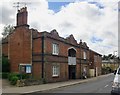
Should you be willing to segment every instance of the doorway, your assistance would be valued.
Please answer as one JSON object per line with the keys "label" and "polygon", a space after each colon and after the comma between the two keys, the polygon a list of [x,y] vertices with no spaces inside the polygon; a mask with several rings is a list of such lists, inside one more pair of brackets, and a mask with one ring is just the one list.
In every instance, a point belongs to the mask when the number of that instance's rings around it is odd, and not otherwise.
{"label": "doorway", "polygon": [[76,65],[69,65],[69,69],[68,67],[69,71],[69,79],[76,79]]}
{"label": "doorway", "polygon": [[68,69],[69,79],[76,79],[76,50],[74,48],[70,48],[68,51]]}

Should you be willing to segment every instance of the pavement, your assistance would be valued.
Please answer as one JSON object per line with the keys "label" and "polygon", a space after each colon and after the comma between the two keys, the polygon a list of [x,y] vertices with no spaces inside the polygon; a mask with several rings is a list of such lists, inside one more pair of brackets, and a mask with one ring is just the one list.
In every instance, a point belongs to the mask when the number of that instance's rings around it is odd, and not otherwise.
{"label": "pavement", "polygon": [[9,86],[11,85],[7,86],[6,85],[5,87],[3,82],[5,81],[2,82],[3,86],[2,87],[2,93],[18,93],[22,94],[29,93],[38,92],[42,91],[49,90],[57,88],[64,87],[72,85],[79,84],[83,83],[88,82],[99,79],[100,78],[106,77],[112,75],[110,74],[106,74],[108,75],[103,75],[91,78],[85,79],[79,79],[66,81],[62,82],[50,83],[38,85],[28,86],[23,87]]}

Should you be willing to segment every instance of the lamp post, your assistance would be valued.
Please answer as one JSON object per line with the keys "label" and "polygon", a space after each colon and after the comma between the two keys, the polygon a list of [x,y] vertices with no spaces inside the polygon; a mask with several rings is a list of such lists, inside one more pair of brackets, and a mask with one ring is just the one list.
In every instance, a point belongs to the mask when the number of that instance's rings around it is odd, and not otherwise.
{"label": "lamp post", "polygon": [[114,71],[115,69],[115,52],[118,52],[116,51],[113,52],[114,58],[113,62],[114,60]]}

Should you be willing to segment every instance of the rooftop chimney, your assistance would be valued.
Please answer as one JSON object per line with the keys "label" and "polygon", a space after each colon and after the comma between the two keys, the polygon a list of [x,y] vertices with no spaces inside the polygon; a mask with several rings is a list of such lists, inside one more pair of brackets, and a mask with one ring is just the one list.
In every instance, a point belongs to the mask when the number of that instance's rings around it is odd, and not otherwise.
{"label": "rooftop chimney", "polygon": [[27,22],[27,15],[28,17],[27,7],[25,7],[21,8],[19,11],[18,9],[17,18],[17,25],[15,26],[20,26],[27,25],[28,27]]}
{"label": "rooftop chimney", "polygon": [[80,39],[80,43],[78,44],[82,44],[82,39]]}

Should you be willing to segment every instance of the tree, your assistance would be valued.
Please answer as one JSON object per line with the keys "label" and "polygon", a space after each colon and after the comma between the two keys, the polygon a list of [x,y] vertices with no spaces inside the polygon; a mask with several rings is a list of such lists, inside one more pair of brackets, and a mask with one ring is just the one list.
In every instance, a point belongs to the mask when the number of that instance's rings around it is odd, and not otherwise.
{"label": "tree", "polygon": [[2,59],[2,72],[10,72],[10,66],[8,58],[6,58],[3,54]]}
{"label": "tree", "polygon": [[108,58],[111,59],[112,58],[112,54],[108,54]]}
{"label": "tree", "polygon": [[106,55],[103,55],[102,60],[106,60],[115,59],[117,58],[117,56],[110,54]]}
{"label": "tree", "polygon": [[102,60],[108,60],[108,56],[104,55],[103,54]]}
{"label": "tree", "polygon": [[3,32],[2,33],[3,37],[5,37],[9,35],[9,34],[13,32],[14,28],[15,27],[11,25],[7,25],[6,27],[5,25]]}

